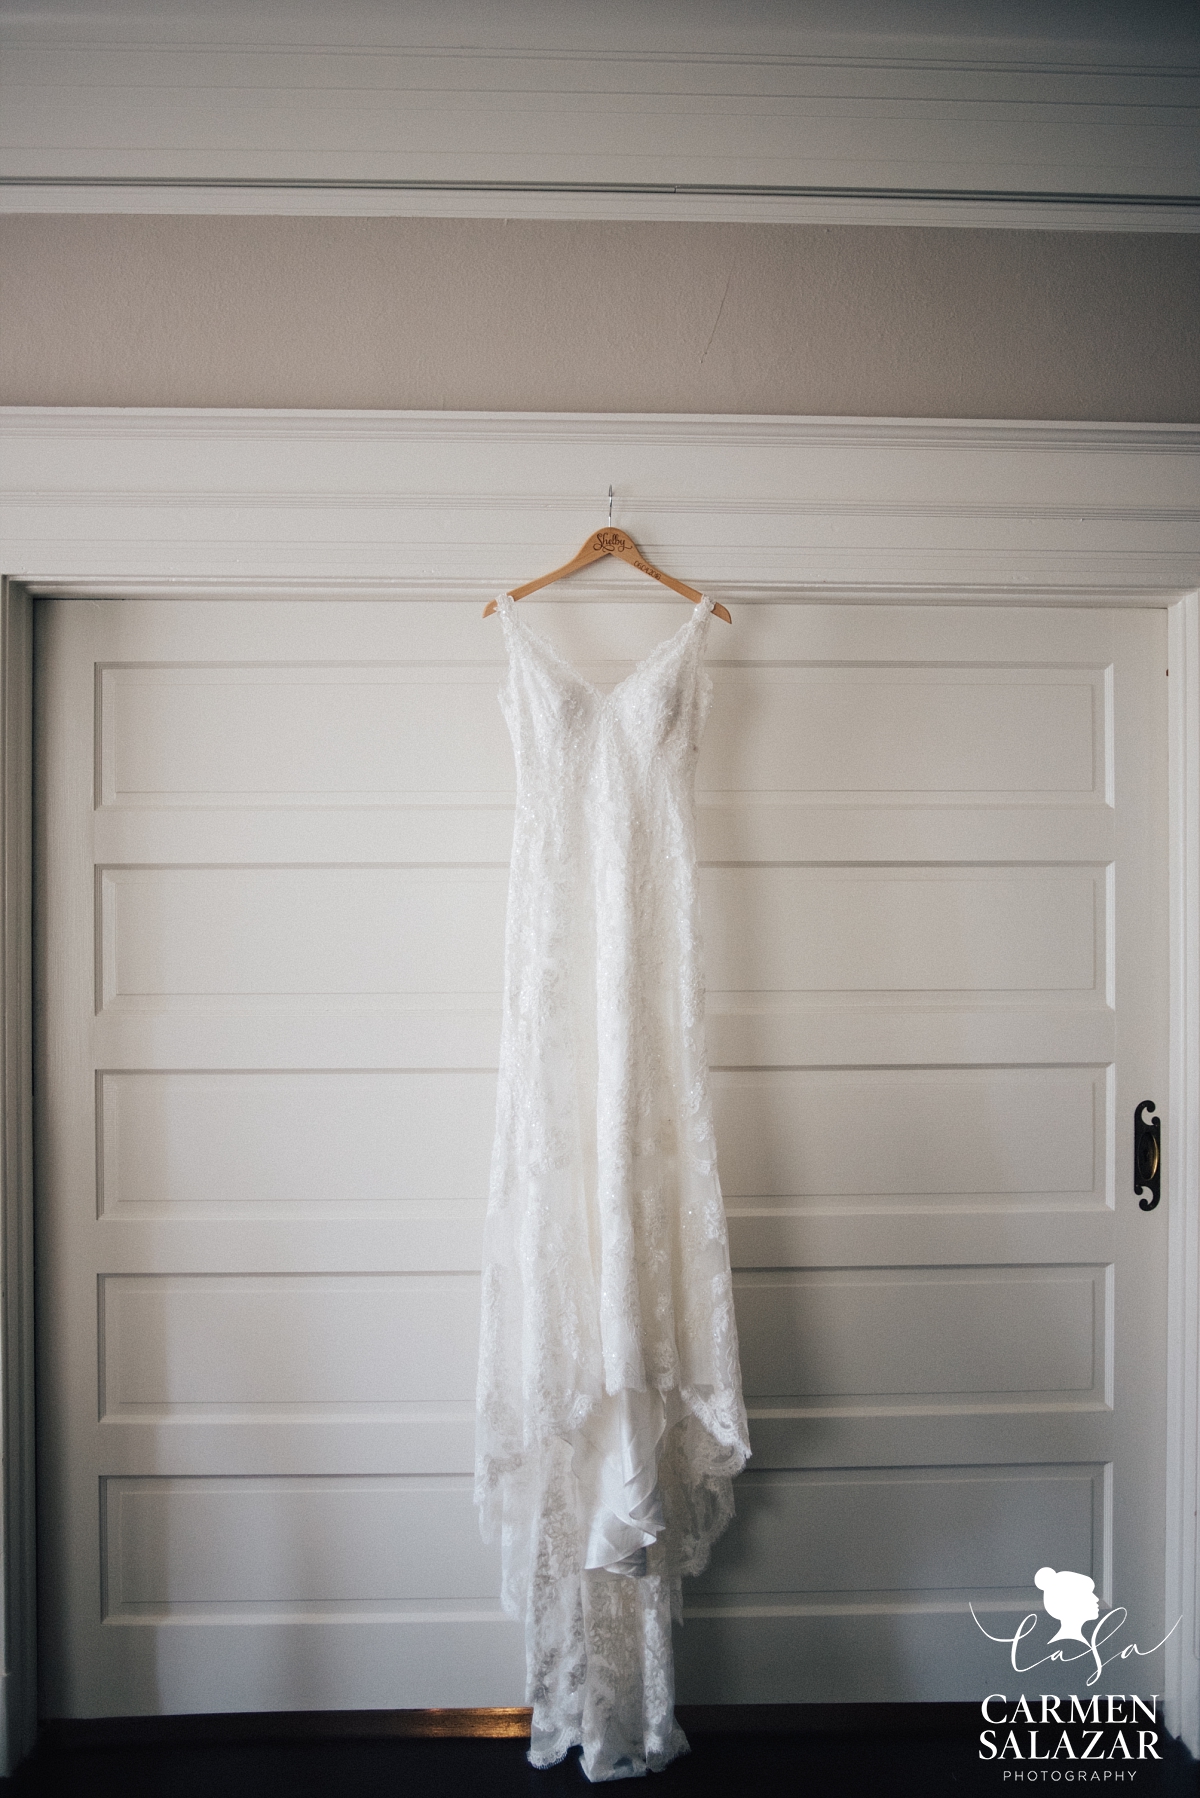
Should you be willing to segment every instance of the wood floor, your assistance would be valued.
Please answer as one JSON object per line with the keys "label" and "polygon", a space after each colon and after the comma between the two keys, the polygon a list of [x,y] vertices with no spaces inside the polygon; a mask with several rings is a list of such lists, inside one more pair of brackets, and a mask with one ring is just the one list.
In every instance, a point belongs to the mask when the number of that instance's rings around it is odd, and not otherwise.
{"label": "wood floor", "polygon": [[[229,1740],[79,1744],[47,1739],[11,1781],[0,1781],[0,1789],[13,1798],[346,1798],[525,1798],[556,1798],[560,1793],[591,1790],[575,1755],[544,1773],[529,1768],[522,1739],[408,1739]],[[720,1794],[724,1798],[859,1798],[961,1798],[1028,1791],[1030,1783],[1074,1791],[1085,1769],[1065,1767],[1057,1780],[1052,1769],[979,1763],[977,1734],[957,1728],[895,1732],[709,1733],[692,1729],[692,1752],[652,1779],[647,1791],[669,1798]],[[1086,1789],[1106,1792],[1133,1791],[1137,1798],[1192,1798],[1200,1789],[1197,1762],[1164,1736],[1162,1763],[1094,1768]]]}

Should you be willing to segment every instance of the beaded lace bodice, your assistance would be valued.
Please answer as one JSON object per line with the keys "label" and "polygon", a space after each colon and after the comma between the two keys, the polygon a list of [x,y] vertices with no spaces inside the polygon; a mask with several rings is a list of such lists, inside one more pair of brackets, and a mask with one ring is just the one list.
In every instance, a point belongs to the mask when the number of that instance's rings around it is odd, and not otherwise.
{"label": "beaded lace bodice", "polygon": [[733,1511],[730,1484],[749,1453],[708,1082],[693,802],[694,768],[712,689],[702,658],[712,603],[708,600],[607,695],[570,667],[502,594],[497,601],[510,662],[500,696],[517,760],[517,803],[508,900],[500,1071],[484,1258],[477,1420],[476,1494],[484,1537],[501,1541],[504,1609],[525,1621],[533,1764],[550,1766],[579,1742],[590,1779],[612,1779],[663,1766],[687,1745],[675,1721],[670,1621],[680,1617],[680,1575],[700,1570]]}

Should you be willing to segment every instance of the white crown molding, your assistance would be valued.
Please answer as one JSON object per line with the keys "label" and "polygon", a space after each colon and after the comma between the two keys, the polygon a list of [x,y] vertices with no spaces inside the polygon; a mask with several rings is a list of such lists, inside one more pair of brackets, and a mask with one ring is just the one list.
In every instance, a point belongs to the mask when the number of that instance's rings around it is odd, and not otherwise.
{"label": "white crown molding", "polygon": [[654,556],[731,599],[925,596],[931,601],[1007,596],[1025,603],[1153,603],[1200,585],[1200,428],[990,421],[552,414],[60,409],[0,410],[0,570],[43,592],[259,591],[392,593],[464,599],[551,564],[603,519],[604,496],[613,484],[618,518]]}
{"label": "white crown molding", "polygon": [[1050,4],[1039,9],[1036,34],[997,5],[983,33],[967,18],[932,32],[921,11],[836,4],[788,10],[759,0],[632,9],[602,2],[573,10],[541,0],[495,8],[474,0],[398,8],[347,0],[334,10],[287,0],[267,11],[185,0],[180,5],[95,5],[66,16],[39,0],[6,21],[0,109],[0,209],[17,212],[116,211],[947,225],[1042,229],[1193,231],[1200,229],[1200,44],[1196,38],[1091,22]]}

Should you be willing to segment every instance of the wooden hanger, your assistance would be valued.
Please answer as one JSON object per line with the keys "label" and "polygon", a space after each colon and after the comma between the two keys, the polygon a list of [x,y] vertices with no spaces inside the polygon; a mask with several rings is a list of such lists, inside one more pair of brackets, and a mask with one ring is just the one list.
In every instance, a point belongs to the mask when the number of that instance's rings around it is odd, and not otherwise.
{"label": "wooden hanger", "polygon": [[[666,574],[646,559],[632,538],[618,528],[609,526],[594,533],[587,539],[576,556],[563,566],[510,591],[509,597],[516,601],[605,557],[615,556],[694,603],[699,603],[704,595],[696,589]],[[722,604],[714,603],[713,613],[727,622],[732,622],[730,613]],[[483,616],[488,618],[498,607],[494,598],[484,607]]]}

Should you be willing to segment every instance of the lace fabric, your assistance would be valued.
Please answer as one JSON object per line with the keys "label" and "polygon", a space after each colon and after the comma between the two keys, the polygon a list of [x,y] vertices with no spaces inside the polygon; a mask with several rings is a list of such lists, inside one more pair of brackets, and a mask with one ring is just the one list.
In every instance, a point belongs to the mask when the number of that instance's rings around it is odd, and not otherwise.
{"label": "lace fabric", "polygon": [[500,1071],[484,1254],[477,1416],[476,1496],[484,1538],[501,1543],[503,1608],[525,1624],[532,1764],[549,1767],[579,1743],[588,1778],[603,1781],[659,1769],[688,1747],[675,1718],[671,1620],[681,1621],[681,1576],[700,1571],[733,1513],[731,1482],[749,1455],[704,1038],[704,994],[695,851],[694,769],[713,689],[702,662],[710,600],[607,695],[572,668],[498,596],[509,661],[500,699],[517,759],[517,804],[508,900]]}

